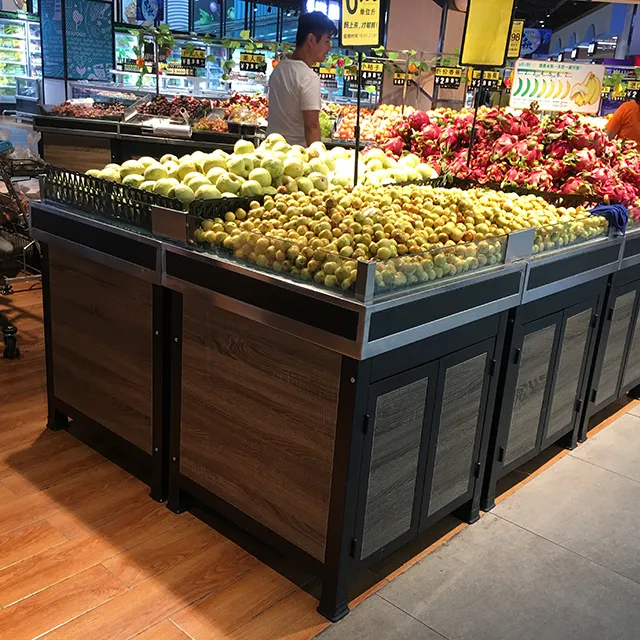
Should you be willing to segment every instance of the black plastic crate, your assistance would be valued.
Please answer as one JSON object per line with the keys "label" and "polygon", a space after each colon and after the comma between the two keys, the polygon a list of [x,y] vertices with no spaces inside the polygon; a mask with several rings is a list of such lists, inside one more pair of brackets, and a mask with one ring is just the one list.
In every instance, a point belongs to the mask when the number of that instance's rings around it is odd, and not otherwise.
{"label": "black plastic crate", "polygon": [[183,209],[182,203],[178,200],[99,178],[50,166],[45,177],[43,199],[66,204],[74,208],[108,219],[117,220],[148,231],[152,231],[151,210],[154,205],[179,210]]}
{"label": "black plastic crate", "polygon": [[190,203],[189,209],[189,213],[193,216],[203,219],[223,218],[227,212],[235,212],[238,208],[242,208],[248,211],[252,202],[257,202],[261,204],[264,202],[264,196],[258,196],[244,197],[224,198],[201,200],[195,200]]}

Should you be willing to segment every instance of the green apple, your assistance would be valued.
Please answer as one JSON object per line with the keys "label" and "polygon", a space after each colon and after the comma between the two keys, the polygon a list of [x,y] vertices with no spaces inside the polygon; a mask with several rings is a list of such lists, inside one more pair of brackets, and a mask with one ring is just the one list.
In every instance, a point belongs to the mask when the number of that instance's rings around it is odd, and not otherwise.
{"label": "green apple", "polygon": [[101,171],[96,169],[90,169],[86,171],[85,174],[94,177],[99,177],[99,175]]}
{"label": "green apple", "polygon": [[266,187],[271,185],[272,178],[271,174],[267,169],[263,168],[256,168],[250,172],[249,176],[249,180],[253,180],[258,182],[262,187]]}
{"label": "green apple", "polygon": [[253,154],[255,151],[255,147],[253,143],[247,140],[238,140],[234,146],[234,154],[242,155],[247,154]]}
{"label": "green apple", "polygon": [[119,183],[121,182],[121,178],[119,170],[112,168],[108,168],[108,167],[99,172],[98,177],[106,180]]}
{"label": "green apple", "polygon": [[303,176],[307,176],[311,173],[313,172],[312,165],[308,162],[304,162],[303,167]]}
{"label": "green apple", "polygon": [[308,153],[309,158],[314,158],[321,157],[327,150],[325,145],[320,141],[316,141],[309,146],[307,150],[307,155]]}
{"label": "green apple", "polygon": [[429,180],[437,178],[439,173],[429,165],[425,163],[421,163],[416,166],[416,170],[421,176],[422,180]]}
{"label": "green apple", "polygon": [[155,181],[146,181],[141,184],[139,188],[146,191],[151,192],[153,192],[153,190],[155,186]]}
{"label": "green apple", "polygon": [[199,150],[198,150],[191,154],[191,160],[197,163],[198,163],[205,159],[206,158],[208,154],[205,153]]}
{"label": "green apple", "polygon": [[275,153],[279,152],[287,154],[291,149],[293,147],[287,143],[283,141],[280,141],[275,143],[272,147],[272,151]]}
{"label": "green apple", "polygon": [[222,176],[217,180],[215,185],[220,192],[225,193],[223,192],[237,193],[240,189],[242,183],[240,179],[234,174],[228,173]]}
{"label": "green apple", "polygon": [[139,161],[133,160],[127,160],[121,165],[120,170],[121,178],[131,174],[141,175],[145,173],[145,168]]}
{"label": "green apple", "polygon": [[156,182],[154,187],[153,192],[160,195],[167,196],[172,188],[180,184],[178,180],[173,178],[162,178]]}
{"label": "green apple", "polygon": [[179,166],[179,170],[178,171],[180,180],[184,180],[187,175],[194,172],[198,172],[201,173],[201,168],[199,164],[192,161],[186,162],[181,162]]}
{"label": "green apple", "polygon": [[165,164],[171,162],[178,164],[178,157],[172,154],[166,154],[161,158],[160,163]]}
{"label": "green apple", "polygon": [[336,161],[335,157],[331,154],[329,153],[325,153],[320,156],[320,158],[323,162],[329,169],[331,171],[335,170]]}
{"label": "green apple", "polygon": [[272,157],[267,157],[261,161],[261,167],[269,172],[273,180],[282,176],[284,172],[284,166],[282,161],[276,157],[270,156]]}
{"label": "green apple", "polygon": [[275,187],[271,186],[266,186],[268,187],[264,187],[264,194],[267,195],[275,195],[277,194],[277,190]]}
{"label": "green apple", "polygon": [[199,200],[206,199],[218,199],[222,197],[221,191],[212,185],[201,185],[195,193],[195,199]]}
{"label": "green apple", "polygon": [[288,176],[293,178],[297,178],[302,176],[304,172],[304,166],[302,160],[294,156],[292,157],[288,157],[284,162],[284,174]]}
{"label": "green apple", "polygon": [[190,154],[186,154],[179,158],[178,163],[179,164],[187,163],[192,161],[191,156]]}
{"label": "green apple", "polygon": [[237,193],[229,192],[223,192],[222,194],[222,198],[235,198],[237,197]]}
{"label": "green apple", "polygon": [[142,157],[137,160],[146,168],[151,165],[157,163],[157,161],[153,158],[146,156]]}
{"label": "green apple", "polygon": [[282,185],[286,190],[287,193],[293,193],[298,191],[298,186],[296,180],[292,177],[285,174],[282,178]]}
{"label": "green apple", "polygon": [[328,166],[324,162],[318,158],[313,158],[310,162],[311,167],[313,172],[317,172],[321,173],[326,176],[328,176],[330,171]]}
{"label": "green apple", "polygon": [[286,143],[286,139],[281,134],[277,133],[270,133],[266,138],[264,142],[265,146],[271,148],[277,143]]}
{"label": "green apple", "polygon": [[229,172],[242,177],[248,177],[249,173],[254,168],[252,159],[246,156],[234,154],[229,157],[227,164],[227,168]]}
{"label": "green apple", "polygon": [[399,159],[399,163],[408,167],[413,168],[417,167],[420,163],[420,159],[416,154],[409,153]]}
{"label": "green apple", "polygon": [[207,174],[211,169],[216,168],[221,168],[226,169],[227,165],[227,160],[223,157],[216,155],[212,154],[199,161],[204,173]]}
{"label": "green apple", "polygon": [[109,163],[103,168],[106,169],[111,169],[116,170],[119,172],[120,172],[121,166],[115,163]]}
{"label": "green apple", "polygon": [[206,175],[207,179],[212,183],[210,184],[215,184],[220,176],[229,174],[224,168],[220,167],[214,167],[208,171]]}
{"label": "green apple", "polygon": [[169,197],[173,197],[179,199],[183,204],[187,205],[196,198],[193,190],[188,186],[183,184],[179,184],[171,188],[169,192]]}
{"label": "green apple", "polygon": [[138,174],[127,174],[122,180],[122,184],[136,188],[139,188],[140,186],[145,180],[143,176]]}
{"label": "green apple", "polygon": [[329,184],[328,179],[326,175],[318,172],[314,172],[309,175],[308,179],[310,179],[313,184],[314,188],[320,191],[327,191]]}
{"label": "green apple", "polygon": [[193,179],[204,178],[203,174],[199,173],[201,172],[194,171],[187,174],[183,177],[181,181],[187,185],[189,186],[190,183]]}
{"label": "green apple", "polygon": [[258,181],[254,180],[248,180],[241,185],[240,194],[243,196],[257,196],[263,194],[263,187]]}
{"label": "green apple", "polygon": [[296,179],[298,190],[302,191],[304,194],[308,194],[315,187],[311,179],[307,177],[300,177]]}
{"label": "green apple", "polygon": [[309,158],[309,157],[306,150],[303,146],[299,145],[293,145],[291,149],[290,154],[294,154],[300,156],[303,160],[303,162],[308,162]]}
{"label": "green apple", "polygon": [[177,163],[170,161],[163,165],[167,172],[167,177],[179,179],[179,166]]}
{"label": "green apple", "polygon": [[194,192],[198,190],[201,186],[211,185],[210,181],[203,175],[199,175],[199,177],[192,179],[188,184],[189,188],[191,188]]}
{"label": "green apple", "polygon": [[382,161],[376,158],[371,160],[367,163],[367,172],[373,172],[381,170],[384,168],[383,165]]}
{"label": "green apple", "polygon": [[168,177],[168,172],[164,165],[158,163],[154,163],[146,168],[144,172],[144,176],[145,180],[150,180],[157,181]]}

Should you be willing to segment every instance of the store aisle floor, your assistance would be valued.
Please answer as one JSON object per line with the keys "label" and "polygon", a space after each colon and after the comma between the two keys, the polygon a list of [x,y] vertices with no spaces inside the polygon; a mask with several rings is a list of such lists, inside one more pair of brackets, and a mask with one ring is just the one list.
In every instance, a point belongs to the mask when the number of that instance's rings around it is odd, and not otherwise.
{"label": "store aisle floor", "polygon": [[375,594],[343,620],[320,635],[320,640],[437,640],[638,640],[640,636],[640,407],[635,407],[507,498],[493,510]]}

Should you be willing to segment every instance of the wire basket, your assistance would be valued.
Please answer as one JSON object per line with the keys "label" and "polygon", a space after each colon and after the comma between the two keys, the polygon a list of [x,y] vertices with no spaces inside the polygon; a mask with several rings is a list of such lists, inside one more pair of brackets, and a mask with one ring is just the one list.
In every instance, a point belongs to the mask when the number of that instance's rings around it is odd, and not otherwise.
{"label": "wire basket", "polygon": [[182,203],[177,199],[163,196],[143,190],[99,178],[50,166],[46,174],[42,195],[44,199],[62,203],[83,211],[108,219],[117,220],[150,232],[152,231],[151,209],[154,205],[179,210],[183,209]]}

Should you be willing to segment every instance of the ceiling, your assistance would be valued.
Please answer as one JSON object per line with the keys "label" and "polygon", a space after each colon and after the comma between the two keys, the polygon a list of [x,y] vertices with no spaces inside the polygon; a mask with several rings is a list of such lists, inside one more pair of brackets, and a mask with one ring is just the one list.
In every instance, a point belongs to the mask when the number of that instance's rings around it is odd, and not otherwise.
{"label": "ceiling", "polygon": [[602,7],[607,3],[579,0],[517,0],[516,7],[516,18],[525,19],[527,27],[535,27],[557,29],[577,19]]}

